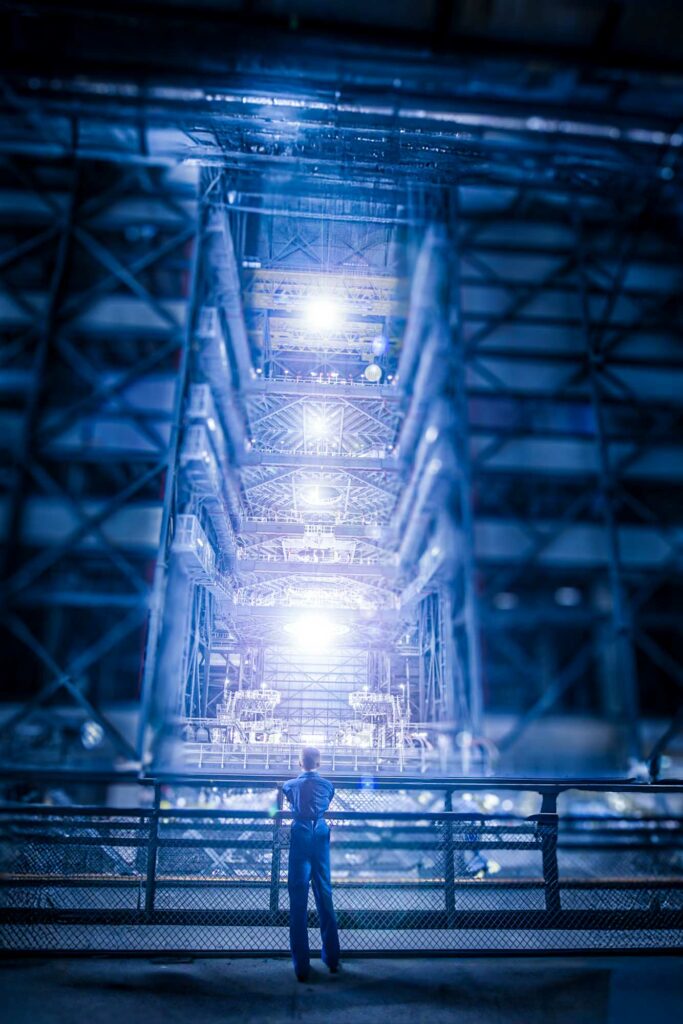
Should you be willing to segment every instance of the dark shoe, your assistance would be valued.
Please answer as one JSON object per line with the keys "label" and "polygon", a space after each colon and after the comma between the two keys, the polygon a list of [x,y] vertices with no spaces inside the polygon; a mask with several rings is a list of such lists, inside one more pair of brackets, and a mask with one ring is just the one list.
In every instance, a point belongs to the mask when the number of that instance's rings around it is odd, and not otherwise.
{"label": "dark shoe", "polygon": [[330,973],[332,974],[336,974],[339,972],[341,964],[336,964],[334,965],[329,965],[328,968]]}
{"label": "dark shoe", "polygon": [[308,981],[310,976],[308,971],[304,973],[297,973],[296,976],[298,982],[304,983]]}

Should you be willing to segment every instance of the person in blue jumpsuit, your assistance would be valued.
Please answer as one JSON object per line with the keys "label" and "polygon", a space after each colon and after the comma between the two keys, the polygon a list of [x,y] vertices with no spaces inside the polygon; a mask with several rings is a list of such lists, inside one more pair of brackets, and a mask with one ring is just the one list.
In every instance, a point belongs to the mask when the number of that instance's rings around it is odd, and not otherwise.
{"label": "person in blue jumpsuit", "polygon": [[309,881],[312,885],[320,923],[322,943],[322,960],[333,974],[338,970],[340,953],[337,924],[333,906],[330,871],[330,829],[323,817],[334,795],[334,785],[317,772],[320,762],[320,751],[312,747],[305,747],[301,752],[300,764],[303,770],[300,775],[284,784],[283,793],[291,807],[293,814],[288,869],[288,887],[290,906],[290,945],[295,973],[299,981],[307,981],[310,968],[310,957],[307,922]]}

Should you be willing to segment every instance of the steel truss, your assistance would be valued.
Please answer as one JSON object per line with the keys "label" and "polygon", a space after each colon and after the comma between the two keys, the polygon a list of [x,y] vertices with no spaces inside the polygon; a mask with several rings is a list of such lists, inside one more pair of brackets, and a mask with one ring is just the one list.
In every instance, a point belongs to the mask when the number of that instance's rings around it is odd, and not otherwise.
{"label": "steel truss", "polygon": [[[537,698],[498,745],[509,750],[533,722],[579,685],[587,686],[596,660],[619,682],[602,707],[622,725],[622,736],[632,760],[646,752],[638,735],[638,675],[650,674],[648,661],[663,669],[661,685],[680,684],[680,668],[651,631],[676,628],[656,594],[677,579],[681,537],[678,523],[657,510],[660,473],[680,493],[680,362],[675,350],[681,327],[677,299],[671,290],[680,253],[655,214],[663,198],[657,189],[649,198],[618,207],[606,200],[598,208],[571,201],[551,226],[534,221],[540,196],[520,194],[497,224],[463,220],[460,228],[462,329],[468,384],[473,484],[475,491],[475,551],[483,587],[484,640],[490,656],[532,680],[544,668],[527,647],[529,621],[517,605],[516,587],[539,589],[533,604],[534,627],[554,630],[556,650],[566,649],[568,630],[575,636],[566,660],[541,686]],[[557,607],[562,581],[572,587],[567,596],[584,607]],[[511,257],[515,264],[515,281],[501,274]],[[502,515],[506,506],[517,508],[516,516]],[[510,230],[516,221],[520,232],[512,242]],[[524,479],[524,498],[517,489]]]}
{"label": "steel truss", "polygon": [[[210,718],[225,684],[252,689],[266,682],[266,652],[278,648],[291,609],[330,608],[352,636],[345,649],[368,653],[368,679],[385,660],[391,688],[406,687],[409,707],[469,750],[488,730],[509,768],[546,711],[584,710],[615,725],[610,765],[650,758],[654,772],[681,725],[674,693],[683,680],[678,657],[682,525],[680,302],[680,97],[671,91],[672,118],[651,109],[662,80],[615,70],[608,85],[594,68],[581,77],[549,64],[542,117],[532,70],[520,63],[503,114],[488,101],[464,103],[475,67],[485,96],[499,97],[498,73],[475,62],[448,69],[435,91],[433,68],[417,55],[401,57],[407,84],[394,87],[396,68],[379,55],[343,53],[349,95],[330,92],[323,58],[304,45],[292,58],[278,41],[266,61],[253,42],[240,52],[241,74],[269,67],[267,96],[232,84],[210,90],[199,70],[192,91],[110,75],[106,88],[88,77],[11,74],[4,79],[0,131],[7,187],[0,196],[9,239],[2,261],[3,386],[16,468],[7,471],[5,627],[45,666],[29,682],[36,698],[5,726],[7,737],[62,687],[124,758],[136,753],[99,707],[95,693],[133,676],[138,659],[116,662],[109,651],[140,648],[156,555],[138,751],[161,759],[183,720]],[[315,338],[305,320],[306,297],[324,288],[347,310],[342,325]],[[192,284],[188,274],[197,221],[190,159],[202,164],[201,250]],[[62,615],[75,608],[99,623],[82,631],[88,642],[72,651]],[[675,716],[648,752],[638,726],[645,713]],[[96,152],[107,157],[96,186],[92,164],[75,159]],[[386,102],[367,98],[370,81],[384,89]]]}
{"label": "steel truss", "polygon": [[172,496],[173,441],[188,335],[192,258],[196,229],[196,176],[152,168],[126,169],[90,162],[35,163],[5,156],[0,165],[4,197],[13,199],[4,215],[0,315],[4,337],[0,371],[8,399],[3,432],[3,573],[1,622],[5,655],[13,673],[6,681],[6,695],[14,700],[14,711],[1,723],[2,757],[15,763],[39,761],[77,763],[88,757],[112,765],[137,759],[135,727],[120,725],[122,709],[139,709],[140,654],[147,627],[154,567]]}
{"label": "steel truss", "polygon": [[[232,296],[223,330],[233,392],[215,399],[221,429],[213,431],[212,451],[231,490],[221,505],[236,531],[226,576],[208,581],[216,590],[216,621],[231,632],[232,643],[277,645],[284,610],[324,604],[336,610],[374,608],[374,622],[359,620],[353,642],[380,651],[383,642],[415,644],[421,658],[408,672],[416,721],[441,722],[470,756],[490,758],[493,749],[483,741],[483,714],[497,707],[484,688],[512,678],[525,680],[518,705],[518,721],[496,741],[503,758],[534,721],[577,688],[598,693],[601,679],[616,671],[624,692],[603,694],[603,712],[618,724],[632,762],[646,753],[637,737],[636,666],[627,609],[640,588],[650,601],[659,582],[670,582],[679,542],[678,524],[659,529],[641,486],[661,472],[674,472],[670,430],[680,422],[671,386],[655,375],[640,384],[647,412],[629,377],[634,358],[651,360],[643,346],[654,330],[669,375],[677,374],[671,314],[673,277],[662,257],[670,243],[651,220],[644,236],[642,201],[618,215],[609,200],[550,207],[542,192],[483,190],[475,204],[466,189],[454,189],[445,204],[432,203],[433,223],[412,257],[412,283],[394,283],[408,298],[403,347],[388,356],[382,372],[393,380],[383,395],[350,401],[340,378],[311,371],[316,388],[263,353],[266,342],[249,335],[237,298],[240,259],[247,277],[261,254],[253,245],[248,260],[236,240],[262,237],[243,217],[227,218],[221,197],[229,186],[211,177],[212,191],[228,255],[211,261],[221,297]],[[531,581],[546,602],[535,601],[528,625],[543,623],[547,642],[562,650],[569,629],[580,627],[566,664],[536,683],[546,665],[537,662],[523,627],[511,636],[510,625],[521,622],[519,583]],[[296,219],[288,219],[292,242],[279,241],[287,261],[309,259]],[[673,668],[672,657],[645,633],[645,618],[637,642],[660,667]],[[376,614],[379,607],[394,609],[392,631],[383,634]],[[325,415],[328,437],[314,439],[311,424]],[[306,492],[323,488],[326,501],[311,507]],[[525,478],[523,503],[513,496],[521,473]],[[320,286],[318,265],[309,274],[312,290]],[[403,678],[399,648],[393,685]],[[646,415],[653,420],[652,432],[640,426]],[[572,602],[556,600],[564,585]],[[613,482],[628,479],[627,493]]]}

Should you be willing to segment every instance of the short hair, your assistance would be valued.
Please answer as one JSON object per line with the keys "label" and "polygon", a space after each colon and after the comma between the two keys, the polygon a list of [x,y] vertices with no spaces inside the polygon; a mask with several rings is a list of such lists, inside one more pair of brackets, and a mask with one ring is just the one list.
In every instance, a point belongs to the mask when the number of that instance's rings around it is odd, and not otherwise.
{"label": "short hair", "polygon": [[302,748],[300,757],[301,763],[305,770],[312,770],[319,766],[321,757],[319,748],[311,746],[306,746]]}

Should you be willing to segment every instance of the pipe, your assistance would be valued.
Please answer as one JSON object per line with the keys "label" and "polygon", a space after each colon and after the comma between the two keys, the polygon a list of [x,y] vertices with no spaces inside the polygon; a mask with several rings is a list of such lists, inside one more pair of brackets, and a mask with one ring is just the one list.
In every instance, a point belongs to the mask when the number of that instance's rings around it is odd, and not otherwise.
{"label": "pipe", "polygon": [[227,342],[229,353],[233,358],[241,388],[245,387],[254,376],[249,343],[244,318],[241,297],[241,285],[232,235],[226,212],[219,210],[213,210],[211,227],[209,234],[208,256],[216,279],[216,304],[220,324]]}
{"label": "pipe", "polygon": [[417,442],[417,437],[431,402],[442,392],[448,376],[448,361],[446,355],[446,347],[442,343],[440,332],[433,330],[430,336],[420,359],[414,383],[412,398],[396,446],[396,459],[405,460],[409,458],[413,451]]}
{"label": "pipe", "polygon": [[407,394],[411,393],[410,382],[422,343],[433,321],[435,312],[443,307],[443,294],[446,287],[445,258],[448,248],[448,239],[444,224],[432,224],[427,230],[417,259],[411,286],[408,319],[395,380]]}
{"label": "pipe", "polygon": [[395,529],[400,530],[410,509],[413,504],[416,490],[427,456],[439,457],[439,449],[452,427],[453,414],[449,402],[442,397],[438,397],[432,404],[432,410],[416,451],[411,477],[399,503],[394,518]]}
{"label": "pipe", "polygon": [[457,471],[452,447],[444,441],[426,467],[422,474],[411,510],[411,514],[398,551],[398,562],[400,567],[405,567],[416,557],[429,520],[433,512],[432,497],[437,484],[449,484]]}

